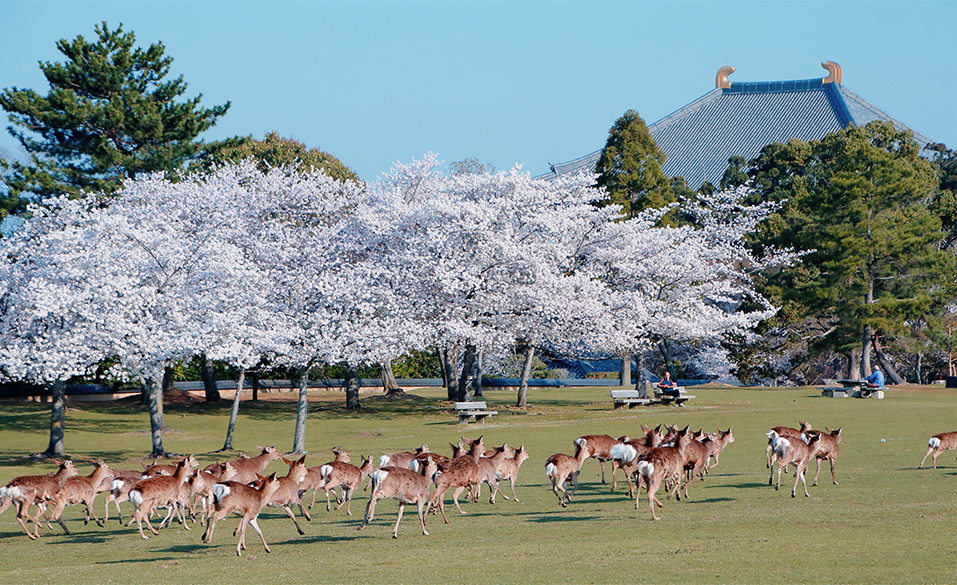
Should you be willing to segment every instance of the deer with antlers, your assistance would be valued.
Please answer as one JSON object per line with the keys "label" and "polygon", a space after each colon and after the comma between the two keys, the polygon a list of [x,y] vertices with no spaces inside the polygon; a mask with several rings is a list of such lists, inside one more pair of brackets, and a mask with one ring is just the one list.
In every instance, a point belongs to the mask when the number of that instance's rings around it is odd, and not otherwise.
{"label": "deer with antlers", "polygon": [[371,472],[371,483],[372,487],[370,499],[366,509],[363,521],[358,530],[363,530],[374,518],[376,502],[381,499],[394,499],[399,502],[398,517],[392,533],[393,539],[397,538],[397,531],[406,505],[415,503],[423,534],[428,535],[425,519],[426,515],[425,505],[429,500],[429,489],[432,482],[431,478],[437,469],[434,459],[424,459],[419,472],[402,467],[383,467]]}
{"label": "deer with antlers", "polygon": [[933,465],[936,470],[936,459],[943,451],[957,449],[957,431],[951,432],[935,434],[928,440],[928,450],[925,454],[918,469],[922,468],[927,457],[933,453]]}
{"label": "deer with antlers", "polygon": [[210,544],[217,523],[231,513],[241,517],[237,530],[239,537],[236,550],[238,557],[242,555],[242,550],[246,549],[245,536],[247,527],[251,525],[261,539],[267,554],[271,551],[258,524],[258,515],[266,505],[272,495],[280,486],[279,480],[274,473],[267,477],[257,476],[258,487],[253,487],[244,483],[229,481],[215,484],[213,488],[215,510],[209,522],[202,539],[205,544]]}
{"label": "deer with antlers", "polygon": [[[15,478],[0,490],[0,499],[3,503],[0,507],[0,513],[10,506],[15,506],[17,511],[16,519],[31,540],[37,539],[39,535],[40,517],[45,510],[45,502],[51,499],[67,480],[78,473],[72,462],[68,460],[61,463],[54,460],[58,467],[57,471],[51,474],[45,475],[22,476]],[[31,533],[24,521],[24,517],[35,524],[35,533]],[[35,504],[39,507],[35,517],[30,518],[28,509]]]}

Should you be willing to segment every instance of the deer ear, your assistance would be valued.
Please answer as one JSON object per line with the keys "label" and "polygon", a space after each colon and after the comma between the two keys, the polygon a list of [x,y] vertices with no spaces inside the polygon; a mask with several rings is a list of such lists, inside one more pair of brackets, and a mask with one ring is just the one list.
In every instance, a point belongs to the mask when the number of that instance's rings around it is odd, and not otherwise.
{"label": "deer ear", "polygon": [[298,462],[304,464],[307,455],[304,454],[299,460]]}

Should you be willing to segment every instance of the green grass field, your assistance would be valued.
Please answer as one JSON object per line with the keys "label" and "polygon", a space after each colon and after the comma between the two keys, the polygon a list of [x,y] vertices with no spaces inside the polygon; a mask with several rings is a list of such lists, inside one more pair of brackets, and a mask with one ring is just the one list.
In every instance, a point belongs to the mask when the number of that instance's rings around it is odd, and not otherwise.
{"label": "green grass field", "polygon": [[[195,584],[233,582],[366,583],[957,583],[957,451],[943,453],[936,469],[917,469],[932,433],[957,430],[957,391],[930,387],[887,390],[884,400],[822,398],[819,389],[693,388],[697,398],[685,408],[662,406],[613,411],[607,388],[532,389],[528,411],[514,410],[514,392],[486,391],[485,399],[499,414],[481,425],[458,425],[441,388],[411,391],[418,399],[390,400],[364,394],[362,412],[346,412],[342,393],[316,393],[307,426],[308,466],[331,460],[331,446],[342,446],[354,457],[410,449],[426,442],[433,451],[450,454],[449,442],[482,435],[486,445],[525,445],[531,456],[522,467],[516,487],[520,501],[487,502],[487,486],[479,503],[462,505],[467,515],[458,515],[448,498],[451,525],[429,516],[429,536],[422,536],[413,508],[406,509],[397,540],[390,538],[398,504],[380,501],[374,523],[358,533],[369,492],[357,492],[352,517],[317,504],[301,538],[280,509],[265,509],[259,521],[273,552],[268,555],[250,529],[243,558],[235,556],[234,519],[222,521],[211,545],[201,544],[202,527],[185,530],[177,524],[146,541],[111,517],[105,528],[83,524],[81,507],[69,507],[64,517],[74,536],[44,528],[38,541],[26,538],[9,509],[0,516],[0,583],[137,583],[145,580]],[[640,426],[660,423],[715,430],[732,426],[735,439],[706,480],[692,484],[689,499],[664,501],[660,522],[653,522],[644,497],[637,511],[621,486],[615,493],[601,483],[596,460],[584,464],[578,491],[567,508],[560,508],[545,479],[544,460],[555,452],[574,454],[572,441],[582,434],[640,435]],[[150,447],[147,415],[140,407],[120,404],[73,403],[68,414],[66,447],[83,475],[91,472],[90,458],[103,458],[115,468],[138,469]],[[789,497],[794,475],[783,477],[780,492],[769,487],[765,460],[766,430],[775,425],[794,426],[806,419],[817,429],[843,427],[835,487],[825,461],[818,487],[809,487],[812,497]],[[49,435],[48,405],[8,401],[0,403],[0,485],[19,475],[46,473],[54,468],[50,462],[29,462],[23,455],[45,449]],[[229,403],[167,405],[164,444],[168,452],[197,454],[203,463],[215,461],[225,435]],[[292,447],[295,414],[292,394],[287,401],[243,402],[234,444],[252,454],[257,445],[275,444],[281,451]],[[279,460],[266,469],[284,474],[287,467]],[[95,508],[102,514],[102,495]]]}

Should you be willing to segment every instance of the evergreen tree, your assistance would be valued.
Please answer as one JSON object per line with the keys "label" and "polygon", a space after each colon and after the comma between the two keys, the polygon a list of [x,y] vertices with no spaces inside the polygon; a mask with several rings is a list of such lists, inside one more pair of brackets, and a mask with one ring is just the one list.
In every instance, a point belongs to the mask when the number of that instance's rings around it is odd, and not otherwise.
{"label": "evergreen tree", "polygon": [[62,192],[76,196],[83,192],[114,192],[125,178],[133,178],[143,173],[180,170],[205,147],[197,138],[227,112],[230,103],[208,109],[199,107],[201,96],[177,102],[188,87],[181,77],[167,80],[173,58],[165,56],[163,43],[154,43],[146,49],[134,47],[135,34],[123,31],[122,25],[111,31],[105,22],[95,27],[97,39],[90,43],[82,37],[57,41],[57,48],[67,59],[63,62],[43,62],[40,67],[50,86],[46,97],[30,89],[10,88],[0,92],[0,104],[13,124],[7,129],[20,143],[31,159],[26,162],[3,160],[5,179],[11,197],[26,193],[44,197]]}
{"label": "evergreen tree", "polygon": [[596,165],[596,171],[599,175],[598,184],[606,188],[609,198],[606,203],[621,205],[625,214],[632,218],[637,212],[650,208],[661,208],[675,200],[670,188],[670,182],[661,169],[665,161],[665,156],[653,139],[646,124],[635,110],[629,110],[618,119],[610,130],[606,144]]}

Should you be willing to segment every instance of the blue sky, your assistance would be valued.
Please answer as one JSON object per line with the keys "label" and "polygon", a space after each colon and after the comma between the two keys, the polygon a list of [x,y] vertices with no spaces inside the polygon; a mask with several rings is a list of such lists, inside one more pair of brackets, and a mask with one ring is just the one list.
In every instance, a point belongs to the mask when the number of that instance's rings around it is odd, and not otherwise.
{"label": "blue sky", "polygon": [[[855,2],[503,2],[149,2],[19,2],[0,0],[0,88],[21,87],[48,92],[37,62],[64,60],[54,45],[58,39],[95,38],[94,25],[103,21],[135,33],[139,47],[162,41],[173,61],[172,74],[185,77],[188,98],[201,94],[206,107],[231,101],[231,111],[202,138],[210,140],[239,135],[263,136],[273,130],[334,154],[366,180],[373,180],[397,161],[407,162],[431,150],[447,163],[473,157],[502,170],[519,163],[534,176],[548,171],[548,164],[568,161],[601,148],[614,121],[628,109],[636,109],[649,125],[712,90],[717,69],[735,65],[731,81],[767,81],[826,77],[820,63],[829,59],[843,66],[843,85],[916,130],[957,149],[957,1]],[[0,148],[15,156],[19,145],[3,131]]]}

